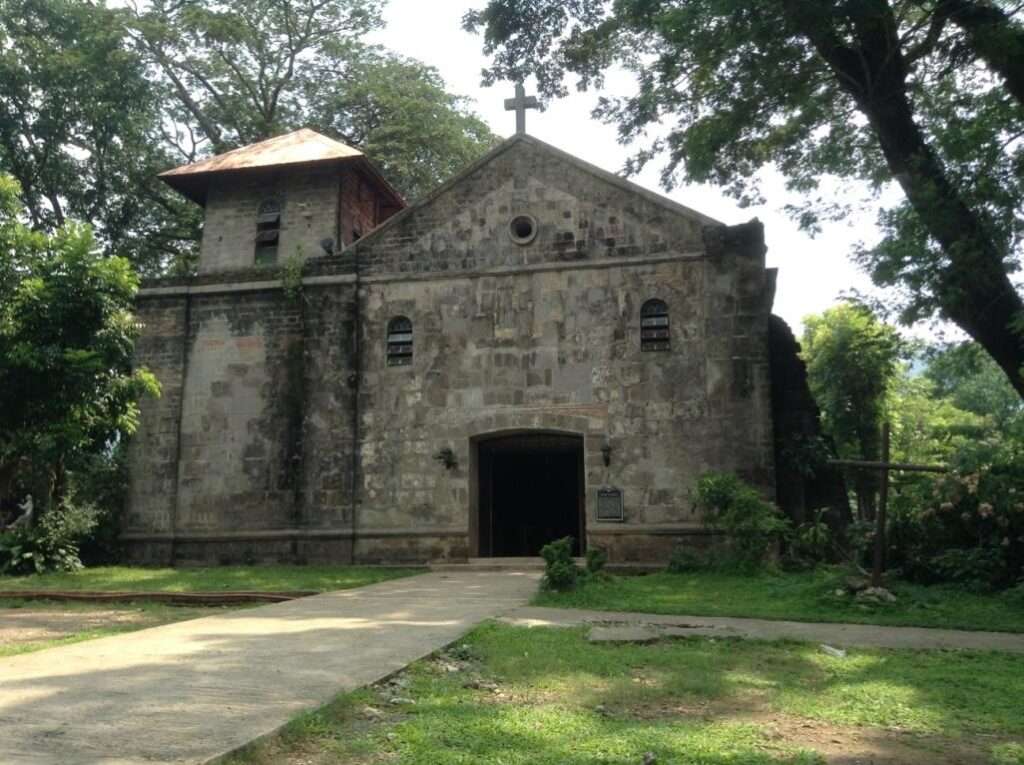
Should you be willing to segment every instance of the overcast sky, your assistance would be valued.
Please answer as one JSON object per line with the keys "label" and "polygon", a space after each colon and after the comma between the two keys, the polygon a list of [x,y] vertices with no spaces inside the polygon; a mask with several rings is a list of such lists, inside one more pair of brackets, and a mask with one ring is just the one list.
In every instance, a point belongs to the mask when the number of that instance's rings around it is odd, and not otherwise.
{"label": "overcast sky", "polygon": [[[767,205],[743,209],[715,188],[704,187],[679,188],[667,194],[674,200],[731,225],[756,217],[765,223],[769,266],[780,269],[775,309],[799,334],[802,317],[828,307],[845,290],[872,291],[869,279],[852,264],[848,256],[857,241],[873,242],[877,236],[871,211],[830,227],[814,239],[798,230],[782,210],[791,200],[777,179],[768,179],[764,186]],[[451,91],[474,99],[476,111],[497,134],[507,136],[514,132],[514,113],[503,111],[503,100],[513,94],[509,82],[489,88],[480,87],[480,71],[488,62],[482,51],[482,38],[462,31],[460,20],[466,9],[482,7],[487,0],[389,0],[385,16],[388,27],[372,39],[395,51],[420,60],[438,69]],[[591,120],[590,113],[599,94],[590,91],[547,104],[544,112],[527,111],[527,132],[609,171],[619,172],[631,151],[617,142],[615,128]],[[653,163],[643,174],[631,179],[654,191],[665,193],[659,186],[658,163]],[[616,85],[629,86],[624,74],[609,84],[610,94]]]}

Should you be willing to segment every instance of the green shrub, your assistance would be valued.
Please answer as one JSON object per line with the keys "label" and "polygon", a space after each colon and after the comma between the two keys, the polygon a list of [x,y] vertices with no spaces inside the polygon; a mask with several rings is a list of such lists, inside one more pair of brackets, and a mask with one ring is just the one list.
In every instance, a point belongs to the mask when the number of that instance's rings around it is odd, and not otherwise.
{"label": "green shrub", "polygon": [[78,553],[80,542],[96,527],[97,511],[91,506],[66,503],[62,507],[53,509],[45,513],[34,527],[19,528],[12,531],[0,533],[0,573],[13,575],[43,573],[49,571],[71,571],[83,567]]}
{"label": "green shrub", "polygon": [[586,554],[586,570],[588,574],[593,575],[601,573],[604,569],[607,563],[608,559],[607,551],[602,548],[589,548]]}
{"label": "green shrub", "polygon": [[995,745],[992,750],[992,761],[993,765],[1024,765],[1024,745],[1014,742],[1008,742]]}
{"label": "green shrub", "polygon": [[706,527],[725,535],[722,562],[727,566],[744,570],[753,570],[764,566],[768,559],[772,546],[780,540],[788,528],[788,522],[774,505],[763,499],[757,490],[732,473],[705,473],[699,480],[697,488],[698,501]]}
{"label": "green shrub", "polygon": [[869,565],[872,559],[876,532],[876,525],[873,521],[857,519],[848,524],[846,531],[846,539],[849,550],[849,557],[851,562]]}
{"label": "green shrub", "polygon": [[545,561],[545,572],[541,585],[546,589],[558,591],[572,590],[576,585],[580,572],[572,557],[573,537],[565,537],[545,545],[541,550],[541,555]]}
{"label": "green shrub", "polygon": [[822,508],[814,511],[812,521],[802,524],[795,529],[790,541],[793,552],[800,557],[807,559],[816,563],[824,562],[829,558],[833,544],[833,533],[829,526],[823,519],[830,508]]}
{"label": "green shrub", "polygon": [[121,441],[114,448],[98,454],[87,455],[79,460],[71,476],[74,497],[76,502],[96,507],[96,526],[80,543],[80,556],[85,566],[110,565],[120,562],[122,555],[122,546],[119,540],[122,510],[125,504],[129,481],[125,442]]}
{"label": "green shrub", "polygon": [[1001,596],[1010,606],[1017,608],[1024,609],[1024,580],[1016,585],[1004,591]]}
{"label": "green shrub", "polygon": [[969,589],[977,591],[990,590],[999,579],[1005,566],[1001,550],[985,547],[977,547],[967,549],[950,549],[932,557],[929,564],[934,576],[940,581],[958,583],[964,585]]}
{"label": "green shrub", "polygon": [[903,482],[893,498],[888,529],[888,560],[891,566],[898,567],[906,578],[923,583],[957,583],[973,589],[999,590],[1014,586],[1024,575],[1024,460],[1012,454],[985,452],[983,446],[973,445],[954,456],[954,472],[938,476],[924,476]]}
{"label": "green shrub", "polygon": [[791,571],[809,570],[820,564],[834,558],[834,536],[832,530],[823,518],[830,509],[826,507],[813,511],[813,519],[796,527],[788,537],[785,552],[780,563],[784,570]]}
{"label": "green shrub", "polygon": [[678,546],[673,549],[668,562],[667,570],[671,573],[690,573],[705,570],[710,566],[706,557],[702,552],[686,546]]}

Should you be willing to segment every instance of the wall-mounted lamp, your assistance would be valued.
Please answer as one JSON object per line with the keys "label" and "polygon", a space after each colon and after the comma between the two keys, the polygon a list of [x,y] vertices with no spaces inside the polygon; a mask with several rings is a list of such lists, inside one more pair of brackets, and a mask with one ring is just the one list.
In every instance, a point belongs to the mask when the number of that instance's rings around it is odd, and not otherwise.
{"label": "wall-mounted lamp", "polygon": [[613,449],[610,443],[606,441],[602,446],[601,449],[604,465],[609,468],[611,461],[611,456]]}
{"label": "wall-mounted lamp", "polygon": [[456,468],[458,464],[456,456],[452,449],[449,447],[444,447],[434,455],[434,459],[443,464],[447,470],[452,470]]}

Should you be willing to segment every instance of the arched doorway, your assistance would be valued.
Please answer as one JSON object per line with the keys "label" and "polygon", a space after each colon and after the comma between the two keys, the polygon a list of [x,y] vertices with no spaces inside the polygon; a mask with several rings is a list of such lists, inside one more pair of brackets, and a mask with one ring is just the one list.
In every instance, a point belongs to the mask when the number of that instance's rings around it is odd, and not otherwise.
{"label": "arched doorway", "polygon": [[477,487],[474,549],[480,557],[536,556],[547,542],[567,536],[575,538],[574,554],[581,555],[585,546],[583,440],[580,435],[552,432],[516,432],[478,438],[474,441]]}

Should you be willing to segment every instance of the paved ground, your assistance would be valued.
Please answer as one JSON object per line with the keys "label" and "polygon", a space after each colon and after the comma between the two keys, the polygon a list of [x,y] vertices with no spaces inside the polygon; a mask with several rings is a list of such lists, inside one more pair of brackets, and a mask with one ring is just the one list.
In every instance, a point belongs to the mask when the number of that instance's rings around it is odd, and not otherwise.
{"label": "paved ground", "polygon": [[[888,648],[993,650],[1024,653],[1024,634],[847,624],[808,623],[741,618],[690,616],[671,616],[626,612],[616,612],[534,607],[523,607],[511,611],[500,620],[516,625],[564,627],[591,625],[598,627],[630,628],[634,638],[640,641],[665,636],[698,635],[720,637],[743,637],[767,640],[785,639],[826,644],[839,647],[875,647]],[[613,639],[616,633],[606,632],[607,639]]]}
{"label": "paved ground", "polygon": [[0,763],[7,765],[135,765],[159,763],[201,763],[279,727],[300,711],[323,704],[337,694],[375,681],[458,638],[475,624],[525,603],[537,588],[537,572],[445,573],[427,574],[289,602],[232,612],[0,660]]}

